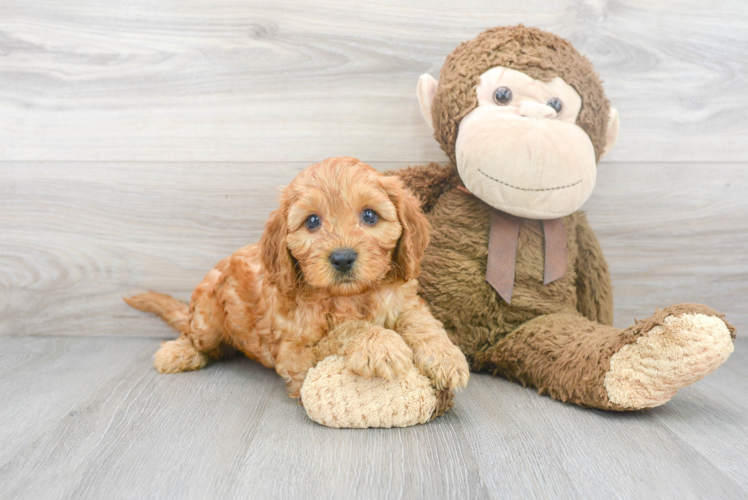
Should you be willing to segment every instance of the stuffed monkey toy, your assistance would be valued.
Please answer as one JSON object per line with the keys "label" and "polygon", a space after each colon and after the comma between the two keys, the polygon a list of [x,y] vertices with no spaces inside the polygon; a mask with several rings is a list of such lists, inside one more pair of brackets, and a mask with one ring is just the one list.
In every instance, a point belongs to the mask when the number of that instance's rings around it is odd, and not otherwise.
{"label": "stuffed monkey toy", "polygon": [[485,371],[519,382],[561,401],[607,410],[636,410],[662,405],[679,390],[712,372],[732,354],[735,329],[711,308],[693,303],[670,306],[624,330],[613,327],[613,299],[608,269],[596,238],[580,208],[595,186],[597,161],[615,144],[619,123],[617,111],[611,107],[590,61],[557,35],[521,26],[492,28],[458,47],[447,58],[438,80],[423,74],[417,88],[421,111],[450,162],[446,167],[432,164],[396,172],[420,199],[434,229],[420,279],[421,293],[454,342],[464,351],[473,371]]}
{"label": "stuffed monkey toy", "polygon": [[[613,327],[613,300],[608,268],[596,238],[580,208],[594,189],[598,160],[615,145],[620,121],[588,59],[577,52],[568,41],[548,32],[522,26],[492,28],[456,48],[442,67],[439,80],[423,74],[416,89],[423,115],[450,162],[444,167],[434,163],[393,172],[418,196],[434,231],[421,266],[420,292],[475,371],[489,372],[531,387],[558,400],[605,410],[636,410],[662,405],[678,391],[713,371],[731,355],[736,330],[711,308],[696,303],[670,306],[624,330]],[[303,403],[312,420],[337,427],[400,426],[425,422],[451,408],[452,393],[437,394],[425,377],[414,370],[400,381],[361,378],[346,372],[331,334],[330,356],[310,371],[302,389]]]}

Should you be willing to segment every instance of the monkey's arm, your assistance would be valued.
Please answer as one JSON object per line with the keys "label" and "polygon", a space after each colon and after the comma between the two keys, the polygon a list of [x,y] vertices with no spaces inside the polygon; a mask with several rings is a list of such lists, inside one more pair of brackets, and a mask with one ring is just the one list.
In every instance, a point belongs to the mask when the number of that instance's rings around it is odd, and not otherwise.
{"label": "monkey's arm", "polygon": [[419,198],[423,211],[428,212],[440,197],[442,193],[460,184],[459,176],[456,169],[453,165],[441,166],[435,162],[424,166],[412,166],[402,169],[385,172],[385,175],[394,175],[400,178],[408,189]]}
{"label": "monkey's arm", "polygon": [[603,255],[602,250],[596,237],[588,222],[585,213],[577,213],[576,235],[579,251],[579,256],[576,268],[577,274],[576,284],[577,294],[577,309],[584,316],[591,320],[607,325],[613,325],[613,300],[612,287],[608,267]]}

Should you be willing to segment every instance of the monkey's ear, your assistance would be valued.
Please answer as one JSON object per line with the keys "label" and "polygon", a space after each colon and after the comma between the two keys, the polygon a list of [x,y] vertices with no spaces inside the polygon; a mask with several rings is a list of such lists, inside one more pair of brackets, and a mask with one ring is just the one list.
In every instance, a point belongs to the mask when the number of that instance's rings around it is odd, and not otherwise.
{"label": "monkey's ear", "polygon": [[438,88],[438,82],[435,78],[428,74],[422,74],[417,85],[417,94],[422,115],[427,124],[432,131],[434,130],[432,118],[432,104]]}
{"label": "monkey's ear", "polygon": [[617,141],[620,123],[619,116],[617,109],[611,107],[609,113],[609,118],[606,131],[606,143],[601,157],[604,156],[613,148]]}

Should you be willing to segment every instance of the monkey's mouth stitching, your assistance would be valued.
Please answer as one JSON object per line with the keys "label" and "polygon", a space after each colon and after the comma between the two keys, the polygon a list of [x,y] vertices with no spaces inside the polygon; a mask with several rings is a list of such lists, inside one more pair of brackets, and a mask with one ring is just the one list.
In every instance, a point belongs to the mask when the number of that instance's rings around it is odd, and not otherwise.
{"label": "monkey's mouth stitching", "polygon": [[549,188],[544,188],[536,189],[524,188],[512,185],[497,179],[487,174],[480,169],[477,170],[486,177],[496,182],[514,189],[526,191],[535,191],[533,192],[558,190],[568,188],[579,184],[583,181],[581,180],[574,183],[562,186],[555,187]]}

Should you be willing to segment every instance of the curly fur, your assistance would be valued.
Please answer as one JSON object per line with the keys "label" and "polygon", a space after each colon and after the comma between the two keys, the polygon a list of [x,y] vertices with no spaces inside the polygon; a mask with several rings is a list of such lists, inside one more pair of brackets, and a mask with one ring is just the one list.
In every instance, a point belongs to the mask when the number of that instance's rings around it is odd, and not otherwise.
{"label": "curly fur", "polygon": [[[348,368],[354,375],[392,379],[405,375],[415,366],[431,379],[437,389],[447,391],[466,385],[470,373],[464,355],[449,340],[440,323],[434,319],[424,301],[416,293],[421,259],[429,241],[429,225],[417,202],[396,177],[387,177],[355,159],[345,157],[327,159],[302,172],[282,193],[280,206],[271,216],[259,243],[240,249],[211,270],[194,291],[189,307],[168,296],[151,292],[125,300],[133,307],[158,314],[182,333],[178,339],[164,343],[155,356],[155,367],[163,373],[198,369],[237,350],[268,367],[274,368],[286,381],[289,394],[296,398],[309,369],[326,356],[345,353]],[[340,274],[329,261],[330,253],[341,248],[353,249],[358,256],[349,274]],[[335,340],[341,352],[331,352],[318,344],[331,331],[347,323],[367,326],[348,328],[348,337]],[[376,225],[362,223],[361,212],[367,207],[380,215]],[[318,214],[322,226],[311,230],[304,224],[310,214]]]}

